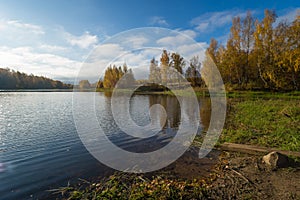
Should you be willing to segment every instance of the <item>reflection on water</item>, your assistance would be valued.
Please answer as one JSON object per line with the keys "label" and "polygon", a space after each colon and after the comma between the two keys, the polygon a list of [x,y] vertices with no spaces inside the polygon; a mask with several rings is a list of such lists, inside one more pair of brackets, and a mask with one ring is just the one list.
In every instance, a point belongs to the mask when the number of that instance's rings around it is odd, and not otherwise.
{"label": "reflection on water", "polygon": [[[77,180],[78,177],[88,179],[92,177],[102,176],[113,171],[100,163],[90,155],[82,144],[77,134],[72,115],[72,93],[57,93],[53,92],[35,93],[28,92],[10,93],[1,92],[0,95],[0,199],[31,199],[31,194],[34,199],[43,195],[43,191],[53,188],[57,188],[61,186],[66,186],[69,180]],[[106,93],[81,93],[89,98],[96,98],[96,103],[97,117],[100,125],[113,143],[126,150],[136,152],[148,152],[162,147],[170,142],[175,135],[183,116],[187,119],[192,120],[200,118],[194,114],[194,107],[187,102],[183,102],[183,108],[180,109],[180,100],[175,97],[164,95],[134,95],[130,102],[131,116],[134,121],[141,126],[148,125],[151,121],[149,113],[149,108],[156,104],[160,104],[165,108],[167,115],[165,120],[159,116],[151,116],[164,128],[157,134],[149,138],[141,139],[130,136],[121,131],[115,123],[111,113],[110,103],[111,99],[110,94]],[[210,100],[206,98],[199,98],[201,125],[199,130],[208,128],[210,116]]]}
{"label": "reflection on water", "polygon": [[210,98],[204,97],[199,97],[198,99],[200,110],[200,115],[201,123],[203,131],[207,131],[207,130],[209,126],[211,115],[211,102]]}
{"label": "reflection on water", "polygon": [[[112,142],[122,148],[128,151],[139,153],[144,152],[142,153],[158,150],[170,142],[177,132],[178,128],[181,124],[181,111],[179,101],[176,97],[164,95],[134,95],[130,101],[130,116],[137,125],[141,126],[145,126],[151,123],[158,122],[161,129],[154,136],[143,139],[131,136],[122,131],[115,122],[112,114],[110,101],[111,99],[111,95],[103,96],[101,92],[97,98],[103,99],[96,102],[98,122],[101,127]],[[188,99],[184,99],[183,105],[184,105],[183,109],[186,118],[192,121],[196,119],[193,106],[188,103]],[[160,114],[151,114],[148,109],[157,104],[161,105],[166,110],[166,118]],[[126,116],[120,115],[118,117],[122,119],[125,124],[128,120]],[[128,99],[123,99],[121,95],[118,100],[121,104]]]}
{"label": "reflection on water", "polygon": [[154,106],[152,105],[158,104],[162,105],[166,111],[167,115],[167,120],[165,121],[159,116],[153,116],[159,118],[158,120],[161,122],[160,124],[164,129],[171,128],[177,129],[180,124],[181,113],[180,110],[180,106],[179,102],[177,98],[173,96],[163,95],[155,95],[151,96],[150,94],[149,99],[149,107]]}
{"label": "reflection on water", "polygon": [[[178,100],[175,96],[163,95],[149,95],[149,107],[150,107],[155,104],[159,104],[161,105],[166,109],[167,113],[167,122],[164,124],[160,124],[165,128],[174,128],[176,129],[180,125],[181,113],[180,105]],[[209,126],[211,114],[211,103],[210,98],[202,97],[198,97],[200,122],[201,130],[206,131],[208,131],[207,130]],[[189,104],[189,102],[185,102],[183,110],[184,110],[185,114],[189,120],[194,120],[196,116],[193,115],[194,111],[194,105]]]}
{"label": "reflection on water", "polygon": [[[104,91],[103,93],[105,97],[106,97],[110,98],[112,95],[112,91]],[[102,95],[102,93],[97,93],[100,95]]]}

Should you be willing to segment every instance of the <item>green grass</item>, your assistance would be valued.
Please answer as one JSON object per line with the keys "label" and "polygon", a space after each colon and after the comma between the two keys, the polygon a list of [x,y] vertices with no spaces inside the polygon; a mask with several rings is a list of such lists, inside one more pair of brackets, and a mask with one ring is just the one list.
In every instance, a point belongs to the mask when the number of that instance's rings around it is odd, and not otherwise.
{"label": "green grass", "polygon": [[[250,99],[257,98],[263,98],[267,99],[274,98],[279,99],[277,98],[284,99],[299,99],[300,101],[300,91],[284,92],[259,91],[227,91],[225,95],[229,98],[246,98]],[[174,93],[175,93],[180,96],[186,96],[191,94],[183,89],[175,89],[177,90],[173,90],[173,92],[168,90],[164,91],[159,91],[151,90],[153,91],[143,90],[139,90],[135,92],[135,94],[160,95],[172,95],[173,97]],[[209,97],[210,95],[209,91],[205,88],[193,88],[196,95],[196,96],[200,96]],[[99,92],[113,92],[113,89],[97,88],[96,91]],[[131,90],[125,89],[119,89],[119,91],[128,92]]]}
{"label": "green grass", "polygon": [[225,141],[229,142],[258,145],[268,147],[275,147],[284,150],[300,151],[300,103],[299,99],[275,98],[270,99],[261,99],[243,100],[239,102],[236,101],[231,104],[231,107],[226,120],[226,124],[221,137],[221,142]]}
{"label": "green grass", "polygon": [[231,92],[227,92],[226,95],[229,98],[250,98],[252,99],[254,98],[275,99],[273,98],[278,99],[278,98],[285,99],[300,99],[300,91],[286,92],[279,92],[261,91],[229,91]]}

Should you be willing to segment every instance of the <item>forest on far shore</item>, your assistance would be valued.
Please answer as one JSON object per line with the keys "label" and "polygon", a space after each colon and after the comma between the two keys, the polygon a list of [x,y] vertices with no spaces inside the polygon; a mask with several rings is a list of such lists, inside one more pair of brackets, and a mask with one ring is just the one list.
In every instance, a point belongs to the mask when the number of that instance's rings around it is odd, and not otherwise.
{"label": "forest on far shore", "polygon": [[71,84],[66,84],[60,81],[54,80],[41,76],[28,75],[24,73],[22,73],[18,71],[11,70],[8,68],[0,68],[0,89],[69,89],[73,87]]}

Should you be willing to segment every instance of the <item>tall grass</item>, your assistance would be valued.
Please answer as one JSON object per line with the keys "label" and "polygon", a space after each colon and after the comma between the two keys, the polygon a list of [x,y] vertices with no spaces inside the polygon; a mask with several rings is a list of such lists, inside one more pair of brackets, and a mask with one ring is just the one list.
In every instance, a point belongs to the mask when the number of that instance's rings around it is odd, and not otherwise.
{"label": "tall grass", "polygon": [[221,140],[223,141],[259,145],[269,147],[275,147],[286,150],[300,151],[300,99],[278,99],[274,98],[272,99],[255,99],[238,102],[233,103],[231,110],[228,116],[225,128],[223,132]]}

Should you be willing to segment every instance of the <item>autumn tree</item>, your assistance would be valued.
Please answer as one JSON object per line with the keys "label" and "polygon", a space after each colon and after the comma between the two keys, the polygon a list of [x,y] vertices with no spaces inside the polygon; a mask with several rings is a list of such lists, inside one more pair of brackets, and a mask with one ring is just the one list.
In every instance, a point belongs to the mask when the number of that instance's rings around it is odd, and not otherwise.
{"label": "autumn tree", "polygon": [[180,84],[182,80],[181,76],[183,73],[183,69],[185,65],[185,62],[183,57],[178,53],[172,53],[171,55],[171,59],[169,65],[168,76],[168,80],[174,83],[176,83]]}
{"label": "autumn tree", "polygon": [[287,58],[288,66],[288,72],[290,72],[293,86],[294,89],[299,90],[300,86],[300,11],[298,11],[298,13],[295,19],[291,25],[289,29],[289,35],[288,44],[290,48],[288,52],[285,53],[288,54],[284,57]]}
{"label": "autumn tree", "polygon": [[241,47],[243,51],[244,56],[243,69],[242,79],[244,80],[245,84],[248,84],[249,80],[254,81],[255,78],[256,80],[257,74],[255,68],[253,65],[251,54],[253,50],[254,40],[254,35],[253,37],[254,31],[254,20],[252,16],[250,11],[248,11],[246,16],[242,21],[241,41]]}
{"label": "autumn tree", "polygon": [[172,60],[171,58],[170,66],[177,70],[180,74],[183,74],[183,69],[185,65],[185,62],[183,57],[178,53],[172,53],[171,56]]}
{"label": "autumn tree", "polygon": [[231,33],[230,37],[228,41],[230,48],[231,52],[230,53],[232,69],[234,70],[236,80],[239,85],[241,85],[243,80],[241,79],[243,78],[242,75],[244,70],[243,61],[243,56],[241,48],[241,21],[240,17],[234,17],[232,21]]}
{"label": "autumn tree", "polygon": [[265,87],[268,88],[273,88],[272,82],[275,79],[274,74],[273,65],[274,67],[274,59],[273,55],[275,49],[273,47],[273,28],[272,26],[276,19],[276,15],[274,11],[269,10],[265,10],[265,16],[262,22],[256,21],[256,29],[254,33],[254,37],[255,41],[254,46],[254,52],[256,59],[256,64],[259,74],[260,79],[263,81]]}
{"label": "autumn tree", "polygon": [[212,37],[210,44],[205,53],[205,60],[203,61],[203,65],[201,69],[200,73],[207,86],[211,88],[213,87],[217,87],[219,85],[219,81],[216,82],[215,79],[215,75],[218,64],[219,66],[218,53],[218,48],[219,46],[217,41],[213,38]]}
{"label": "autumn tree", "polygon": [[232,71],[228,64],[229,59],[228,56],[228,52],[226,48],[222,45],[221,44],[218,48],[215,57],[216,55],[217,65],[219,70],[224,81],[224,82],[228,83],[232,83]]}
{"label": "autumn tree", "polygon": [[111,66],[110,66],[106,69],[103,81],[103,84],[104,88],[114,88],[117,82],[121,76],[119,74],[123,73],[119,71],[119,67],[118,69],[115,65]]}
{"label": "autumn tree", "polygon": [[132,69],[126,70],[125,71],[123,67],[123,72],[124,72],[123,76],[120,79],[118,83],[118,88],[131,88],[135,86],[135,79],[133,74]]}
{"label": "autumn tree", "polygon": [[168,50],[163,50],[163,52],[160,59],[161,65],[161,75],[162,83],[166,83],[168,78],[168,71],[170,63],[170,59],[169,54],[167,51]]}
{"label": "autumn tree", "polygon": [[185,75],[186,79],[190,82],[192,87],[199,87],[203,85],[203,84],[200,72],[201,64],[201,63],[198,56],[194,56],[190,61],[190,64],[186,71]]}
{"label": "autumn tree", "polygon": [[218,44],[217,40],[216,40],[213,38],[211,38],[209,47],[208,47],[206,51],[208,55],[209,55],[213,62],[217,63],[217,56]]}
{"label": "autumn tree", "polygon": [[152,58],[150,62],[149,77],[149,81],[153,83],[153,82],[160,83],[161,81],[161,75],[160,71],[161,71],[159,67],[158,66],[158,62],[154,59],[156,58]]}
{"label": "autumn tree", "polygon": [[91,85],[89,81],[87,80],[81,80],[79,83],[79,88],[82,89],[87,89],[91,87]]}
{"label": "autumn tree", "polygon": [[96,88],[104,88],[103,81],[101,78],[96,84]]}
{"label": "autumn tree", "polygon": [[[135,84],[135,79],[132,70],[127,67],[126,63],[124,63],[122,68],[121,66],[117,67],[115,65],[111,66],[110,66],[106,69],[103,81],[103,87],[106,88],[114,88],[120,79],[122,79],[122,82],[119,83],[119,87],[124,88],[131,86]],[[125,74],[126,76],[123,78],[122,78]]]}

